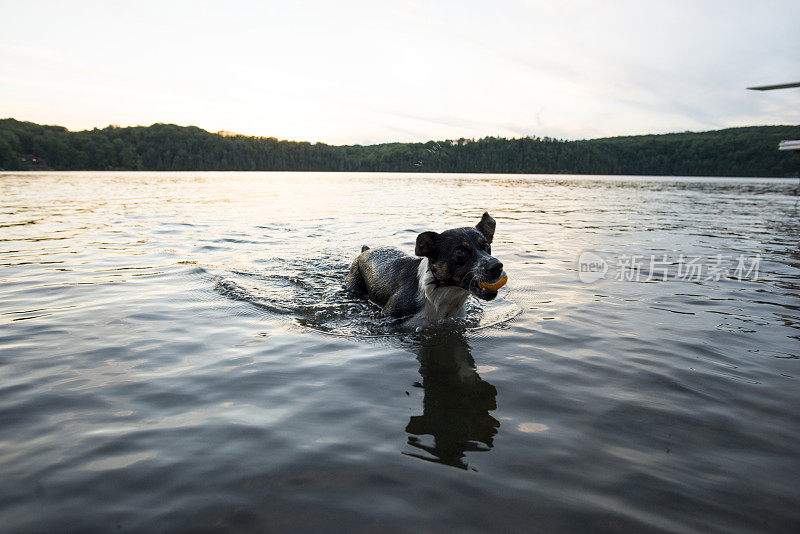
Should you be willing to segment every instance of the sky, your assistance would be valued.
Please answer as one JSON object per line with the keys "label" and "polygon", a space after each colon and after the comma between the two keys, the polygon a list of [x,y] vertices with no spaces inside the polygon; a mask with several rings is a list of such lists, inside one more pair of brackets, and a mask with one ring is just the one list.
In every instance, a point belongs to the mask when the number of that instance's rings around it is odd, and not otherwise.
{"label": "sky", "polygon": [[0,116],[82,130],[114,124],[122,126],[173,123],[251,135],[341,144],[468,138],[538,136],[571,139],[716,129],[735,126],[800,123],[800,88],[761,92],[745,90],[752,85],[800,81],[799,1],[568,0],[351,2],[347,1],[72,1],[0,0]]}

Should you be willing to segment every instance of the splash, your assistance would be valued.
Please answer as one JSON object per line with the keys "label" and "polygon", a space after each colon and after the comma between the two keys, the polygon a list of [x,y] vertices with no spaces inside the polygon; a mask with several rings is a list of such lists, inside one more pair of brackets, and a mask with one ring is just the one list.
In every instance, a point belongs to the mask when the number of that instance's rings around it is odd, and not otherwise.
{"label": "splash", "polygon": [[[279,265],[267,265],[264,269],[240,268],[229,269],[218,274],[214,280],[214,291],[225,298],[253,305],[276,317],[290,321],[299,326],[327,334],[352,337],[369,337],[392,336],[409,332],[403,325],[403,320],[382,316],[378,306],[368,301],[355,297],[343,288],[343,282],[349,265],[329,258],[320,258],[315,261],[281,261]],[[479,330],[502,324],[519,315],[522,311],[516,303],[507,298],[507,290],[491,302],[483,302],[471,297],[468,301],[466,317],[444,320],[421,330],[456,329]]]}

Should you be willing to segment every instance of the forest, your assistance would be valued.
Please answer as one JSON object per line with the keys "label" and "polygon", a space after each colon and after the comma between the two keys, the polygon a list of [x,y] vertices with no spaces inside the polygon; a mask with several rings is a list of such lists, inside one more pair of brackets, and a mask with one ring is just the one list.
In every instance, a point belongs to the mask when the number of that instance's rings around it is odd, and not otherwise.
{"label": "forest", "polygon": [[422,172],[717,176],[754,176],[775,177],[796,176],[800,168],[800,155],[777,151],[779,140],[800,138],[800,125],[739,127],[713,131],[615,137],[586,140],[562,140],[543,137],[460,139],[433,141],[422,143],[388,143],[369,145],[332,145],[210,132],[197,127],[158,123],[150,126],[115,127],[72,132],[63,127],[24,122],[9,118],[0,120],[0,168],[7,170],[231,170]]}

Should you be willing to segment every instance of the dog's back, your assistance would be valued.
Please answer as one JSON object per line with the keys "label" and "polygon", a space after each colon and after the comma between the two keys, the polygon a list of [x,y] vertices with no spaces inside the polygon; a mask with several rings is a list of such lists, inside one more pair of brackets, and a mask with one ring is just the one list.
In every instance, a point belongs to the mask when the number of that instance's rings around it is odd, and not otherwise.
{"label": "dog's back", "polygon": [[365,246],[353,262],[345,282],[345,287],[359,296],[366,298],[381,306],[385,315],[397,317],[401,317],[414,314],[422,307],[419,288],[419,266],[423,259],[412,257],[395,248],[379,248],[371,249]]}

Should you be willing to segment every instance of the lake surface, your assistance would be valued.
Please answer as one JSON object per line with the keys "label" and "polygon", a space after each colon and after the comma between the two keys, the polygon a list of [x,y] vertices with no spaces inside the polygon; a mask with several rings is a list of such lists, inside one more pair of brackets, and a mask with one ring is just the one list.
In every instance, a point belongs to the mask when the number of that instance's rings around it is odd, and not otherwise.
{"label": "lake surface", "polygon": [[[300,173],[108,173],[0,173],[0,523],[7,532],[232,530],[396,532],[453,530],[457,532],[796,532],[800,523],[800,215],[797,180],[615,177]],[[393,245],[412,253],[418,232],[476,224],[485,209],[498,221],[493,250],[511,278],[494,303],[471,302],[468,320],[412,332],[379,318],[373,307],[345,295],[340,283],[361,245]]]}

